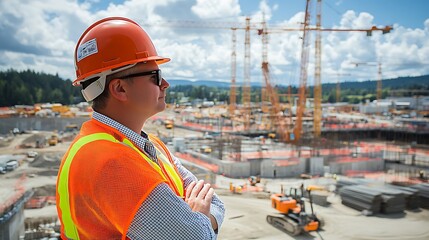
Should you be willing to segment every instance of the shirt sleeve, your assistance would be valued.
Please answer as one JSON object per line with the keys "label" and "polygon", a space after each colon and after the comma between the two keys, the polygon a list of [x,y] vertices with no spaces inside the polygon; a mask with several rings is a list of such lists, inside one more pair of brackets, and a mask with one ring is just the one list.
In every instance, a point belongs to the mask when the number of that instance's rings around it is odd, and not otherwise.
{"label": "shirt sleeve", "polygon": [[[218,225],[219,230],[221,226],[224,219],[225,210],[224,205],[224,204],[220,199],[215,192],[212,199],[210,212],[213,217],[215,218]],[[184,184],[184,188],[186,188],[190,183],[194,181],[198,181],[198,180],[195,175],[190,172],[189,170],[184,167],[178,158],[172,155],[175,164],[183,180]]]}
{"label": "shirt sleeve", "polygon": [[203,214],[198,212],[193,212],[189,206],[181,199],[177,197],[175,193],[165,183],[161,183],[156,187],[142,204],[136,214],[127,232],[127,237],[132,240],[137,239],[145,240],[146,239],[181,239],[185,240],[190,239],[216,239],[216,235],[213,230],[209,218]]}

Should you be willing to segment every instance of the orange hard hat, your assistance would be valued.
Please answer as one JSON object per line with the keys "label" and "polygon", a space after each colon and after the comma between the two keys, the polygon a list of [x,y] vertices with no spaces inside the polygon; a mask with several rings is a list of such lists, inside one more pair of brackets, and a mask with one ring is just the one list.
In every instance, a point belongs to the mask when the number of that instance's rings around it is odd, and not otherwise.
{"label": "orange hard hat", "polygon": [[76,72],[77,77],[72,84],[76,86],[87,80],[97,78],[96,82],[90,84],[90,88],[82,91],[84,96],[87,101],[91,101],[100,94],[104,89],[106,76],[129,68],[140,62],[155,61],[160,64],[170,61],[170,59],[159,56],[148,34],[135,22],[129,19],[122,17],[110,17],[98,21],[90,26],[81,36],[76,46],[74,55]]}

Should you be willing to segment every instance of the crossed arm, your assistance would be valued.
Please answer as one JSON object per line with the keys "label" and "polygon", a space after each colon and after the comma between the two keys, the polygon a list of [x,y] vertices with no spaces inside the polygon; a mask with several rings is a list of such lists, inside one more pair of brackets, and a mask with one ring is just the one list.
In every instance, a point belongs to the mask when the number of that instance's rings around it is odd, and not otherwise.
{"label": "crossed arm", "polygon": [[[179,160],[175,158],[175,163],[184,182],[184,186],[186,190],[185,201],[179,199],[167,184],[162,183],[156,187],[142,204],[135,216],[128,230],[127,237],[131,239],[216,239],[217,230],[221,226],[224,216],[224,207],[223,203],[217,196],[209,184],[204,184],[203,180],[197,182],[197,178],[181,164]],[[159,216],[162,211],[162,217]]]}

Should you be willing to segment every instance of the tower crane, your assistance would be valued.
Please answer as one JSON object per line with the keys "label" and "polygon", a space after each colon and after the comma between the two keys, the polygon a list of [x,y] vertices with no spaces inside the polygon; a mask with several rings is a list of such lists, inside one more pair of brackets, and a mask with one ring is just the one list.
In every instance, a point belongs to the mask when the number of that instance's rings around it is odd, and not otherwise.
{"label": "tower crane", "polygon": [[235,114],[236,106],[236,28],[232,28],[232,42],[231,61],[231,79],[230,94],[229,98],[230,102],[229,107],[229,114],[231,119],[233,119]]}
{"label": "tower crane", "polygon": [[378,68],[378,74],[376,91],[377,103],[379,103],[382,98],[382,65],[381,60],[377,62],[352,62],[351,64],[355,65],[357,67],[360,65],[373,66],[377,66]]}
{"label": "tower crane", "polygon": [[[290,28],[279,26],[275,26],[265,30],[261,30],[261,23],[251,23],[250,18],[246,18],[246,23],[228,22],[212,22],[190,21],[169,21],[153,23],[157,26],[165,27],[180,28],[222,29],[232,29],[232,34],[231,73],[230,106],[229,111],[232,117],[236,108],[236,55],[235,51],[236,45],[236,30],[245,30],[245,50],[243,91],[244,121],[245,129],[249,129],[251,109],[250,100],[250,30],[257,30],[263,33],[258,35],[265,36],[265,44],[268,44],[265,35],[275,33],[282,33],[290,31],[303,31],[302,41],[303,39],[301,57],[300,80],[298,94],[298,102],[296,120],[293,130],[287,130],[281,127],[276,130],[281,131],[279,135],[283,141],[295,141],[301,139],[302,129],[302,121],[305,111],[307,78],[307,71],[309,51],[309,40],[308,36],[310,31],[317,31],[316,41],[315,88],[315,114],[314,118],[315,136],[320,136],[321,116],[321,39],[320,33],[325,31],[346,32],[366,32],[367,36],[371,36],[373,31],[382,31],[384,35],[393,29],[390,25],[382,28],[374,26],[368,29],[337,29],[321,28],[321,0],[317,0],[317,22],[316,27],[310,26],[310,12],[311,0],[307,0],[306,7],[305,21],[302,28]],[[263,61],[263,69],[267,69],[263,73],[267,91],[271,91],[270,100],[273,106],[279,101],[278,96],[273,93],[277,91],[271,86],[269,79],[268,61]],[[285,126],[285,118],[281,118],[277,126]],[[281,107],[275,107],[272,111],[275,112]],[[150,26],[153,24],[143,24],[143,26]]]}
{"label": "tower crane", "polygon": [[250,127],[251,105],[251,92],[250,75],[251,71],[250,66],[251,68],[250,55],[250,17],[246,17],[245,38],[244,61],[244,71],[243,92],[242,99],[244,114],[244,130],[248,131]]}
{"label": "tower crane", "polygon": [[298,91],[299,95],[298,102],[295,127],[293,133],[288,140],[295,141],[295,137],[298,141],[301,137],[302,129],[302,120],[305,110],[306,100],[307,76],[307,71],[309,52],[309,32],[308,28],[310,23],[310,14],[311,0],[307,0],[304,22],[302,41],[301,61],[299,90]]}
{"label": "tower crane", "polygon": [[272,85],[270,81],[269,67],[268,56],[268,35],[267,28],[265,20],[265,15],[263,15],[262,29],[258,30],[258,35],[261,35],[262,43],[262,66],[261,66],[263,77],[265,84],[265,92],[263,88],[262,95],[262,104],[265,99],[264,95],[268,95],[268,97],[272,105],[272,106],[269,112],[269,117],[271,121],[272,125],[271,127],[275,129],[278,134],[279,134],[280,138],[285,139],[288,134],[288,130],[285,125],[285,121],[282,118],[281,110],[279,102],[279,97],[277,92]]}
{"label": "tower crane", "polygon": [[343,76],[349,76],[352,74],[346,73],[335,73],[337,74],[333,74],[335,75],[337,79],[335,80],[337,80],[336,85],[336,101],[337,103],[341,101],[341,94],[340,77]]}
{"label": "tower crane", "polygon": [[315,53],[315,65],[314,88],[314,112],[313,116],[314,136],[316,138],[320,137],[321,133],[322,106],[321,105],[322,96],[321,75],[321,30],[320,32],[321,26],[321,0],[317,0],[316,11],[317,16],[316,17],[316,28]]}
{"label": "tower crane", "polygon": [[[321,0],[317,0],[316,11],[316,27],[310,27],[310,18],[312,0],[307,0],[305,16],[303,27],[296,29],[292,28],[274,27],[264,32],[263,36],[269,33],[281,33],[287,31],[303,31],[301,57],[300,80],[298,94],[298,102],[295,126],[291,134],[287,131],[279,134],[284,141],[296,141],[301,138],[303,121],[303,117],[305,113],[307,78],[308,77],[307,73],[309,50],[309,31],[316,31],[315,48],[315,60],[314,93],[314,112],[313,117],[314,137],[318,138],[321,134],[321,124],[322,112],[321,101],[322,97],[321,76],[321,32],[327,31],[332,32],[366,32],[367,36],[371,36],[373,31],[381,31],[385,34],[390,32],[393,28],[388,26],[381,28],[374,26],[368,29],[330,29],[321,27]],[[276,127],[277,131],[285,131],[282,127]],[[278,124],[278,126],[283,126],[284,122]],[[273,106],[274,102],[271,99]],[[283,121],[287,120],[284,117]]]}

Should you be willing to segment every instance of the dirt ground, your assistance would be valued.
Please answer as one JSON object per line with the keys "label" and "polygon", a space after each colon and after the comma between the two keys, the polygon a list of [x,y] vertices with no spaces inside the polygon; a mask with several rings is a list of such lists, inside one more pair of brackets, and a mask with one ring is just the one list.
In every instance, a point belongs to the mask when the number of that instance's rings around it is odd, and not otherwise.
{"label": "dirt ground", "polygon": [[322,239],[330,240],[335,239],[372,240],[395,239],[399,240],[406,239],[414,239],[418,240],[429,239],[429,210],[425,209],[421,209],[417,211],[406,211],[402,214],[393,214],[385,215],[381,214],[373,216],[364,216],[358,211],[349,208],[341,204],[338,196],[333,196],[328,199],[333,203],[328,207],[314,206],[316,214],[324,219],[325,225],[321,231],[317,232],[306,233],[293,237],[273,227],[266,222],[267,215],[276,213],[268,199],[260,199],[234,195],[221,195],[220,196],[226,207],[226,215],[218,239],[230,240],[247,239],[263,239],[267,240],[282,239]]}
{"label": "dirt ground", "polygon": [[[325,220],[325,227],[320,231],[293,237],[269,225],[266,221],[266,215],[277,213],[271,206],[268,193],[248,194],[233,194],[229,192],[229,183],[242,184],[247,180],[243,179],[229,179],[218,175],[216,185],[221,189],[215,190],[225,204],[226,212],[225,218],[219,233],[218,239],[228,240],[241,239],[330,239],[353,239],[357,240],[394,239],[414,239],[418,240],[429,239],[429,210],[423,208],[416,211],[406,211],[400,214],[365,216],[360,212],[342,205],[340,199],[337,195],[331,194],[328,199],[332,204],[327,207],[315,206],[315,212]],[[38,188],[38,194],[52,194],[56,181],[56,173],[62,156],[71,142],[64,142],[52,147],[47,147],[43,149],[30,149],[39,152],[39,156],[34,159],[29,159],[16,170],[0,176],[0,192],[9,191],[23,173],[27,173],[27,179],[23,184],[27,189]],[[281,186],[291,186],[299,184],[302,180],[296,179],[262,179],[261,188],[271,192],[278,192]],[[0,153],[25,153],[28,149],[20,149],[14,148],[25,141],[29,141],[36,138],[26,134],[17,136],[7,147],[0,148]],[[25,210],[25,216],[33,218],[42,217],[56,217],[56,207],[50,206],[40,209]],[[329,183],[332,179],[321,179],[317,184]],[[187,135],[193,132],[186,132]],[[28,140],[28,136],[33,138]]]}

